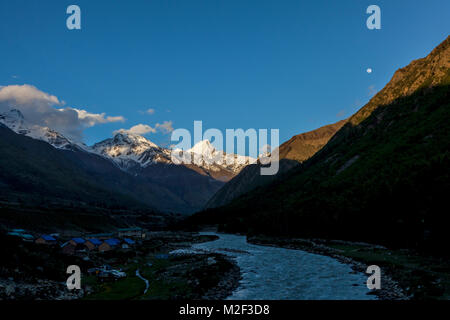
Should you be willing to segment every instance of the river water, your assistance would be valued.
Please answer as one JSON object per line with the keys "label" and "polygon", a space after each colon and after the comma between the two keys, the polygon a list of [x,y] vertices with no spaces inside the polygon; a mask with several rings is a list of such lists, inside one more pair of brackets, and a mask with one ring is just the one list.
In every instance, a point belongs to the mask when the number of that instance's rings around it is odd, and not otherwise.
{"label": "river water", "polygon": [[329,257],[310,253],[304,251],[248,244],[245,236],[205,232],[201,234],[215,234],[221,238],[217,240],[193,245],[192,249],[198,251],[206,250],[221,253],[234,258],[240,268],[243,277],[239,286],[228,299],[233,300],[247,299],[252,300],[271,300],[275,299],[286,300],[345,300],[349,299],[364,300],[377,299],[372,295],[366,295],[369,291],[366,286],[367,275],[353,272],[350,266]]}

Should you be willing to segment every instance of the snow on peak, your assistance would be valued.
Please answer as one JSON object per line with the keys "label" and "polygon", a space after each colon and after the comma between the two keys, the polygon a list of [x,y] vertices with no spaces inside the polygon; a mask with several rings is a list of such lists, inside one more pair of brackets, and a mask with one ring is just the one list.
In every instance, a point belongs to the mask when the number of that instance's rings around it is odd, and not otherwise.
{"label": "snow on peak", "polygon": [[187,151],[189,152],[202,155],[211,155],[215,153],[217,151],[216,150],[209,140],[206,139],[201,141],[196,144],[190,149]]}
{"label": "snow on peak", "polygon": [[12,109],[2,114],[0,114],[0,122],[2,123],[14,131],[19,130],[24,127],[24,119],[23,115],[19,110],[15,109]]}
{"label": "snow on peak", "polygon": [[111,138],[95,144],[92,148],[97,153],[112,159],[121,167],[125,169],[136,164],[146,166],[155,162],[168,162],[170,154],[169,150],[164,149],[140,135],[134,134],[124,130],[120,130]]}
{"label": "snow on peak", "polygon": [[[125,130],[116,131],[113,137],[95,144],[91,147],[70,140],[59,133],[47,127],[29,124],[20,111],[16,109],[12,109],[4,113],[0,113],[0,123],[17,133],[28,136],[32,138],[44,141],[59,149],[71,149],[76,147],[87,152],[92,152],[112,160],[116,163],[123,169],[127,169],[137,165],[144,167],[157,163],[163,163],[168,164],[172,163],[171,150],[160,147],[143,136],[131,133]],[[186,152],[193,163],[199,167],[211,172],[227,172],[234,175],[240,172],[245,166],[257,162],[254,158],[233,154],[228,154],[215,148],[208,139],[199,142]]]}
{"label": "snow on peak", "polygon": [[158,148],[158,146],[149,140],[144,137],[143,136],[131,133],[125,130],[118,130],[120,131],[116,132],[113,138],[113,142],[116,144],[120,144],[125,145],[127,144],[131,146],[140,146],[143,148],[141,149],[148,148]]}
{"label": "snow on peak", "polygon": [[218,150],[212,145],[210,141],[206,139],[201,141],[197,143],[190,149],[187,152],[192,154],[192,159],[193,163],[208,170],[213,171],[218,171],[225,170],[231,172],[235,174],[239,173],[246,165],[251,164],[256,162],[256,159],[250,157],[233,154],[229,154],[222,151]]}
{"label": "snow on peak", "polygon": [[0,114],[0,122],[16,133],[24,135],[34,139],[44,141],[50,144],[56,148],[69,148],[76,145],[84,149],[86,148],[76,143],[71,141],[59,133],[47,127],[37,125],[33,125],[27,122],[24,117],[20,110],[12,109],[4,113]]}

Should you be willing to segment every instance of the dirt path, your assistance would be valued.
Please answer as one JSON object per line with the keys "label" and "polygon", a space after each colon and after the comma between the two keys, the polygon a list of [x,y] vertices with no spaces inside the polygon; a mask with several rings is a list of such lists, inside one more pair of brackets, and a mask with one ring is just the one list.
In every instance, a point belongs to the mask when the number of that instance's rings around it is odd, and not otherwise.
{"label": "dirt path", "polygon": [[149,288],[149,281],[140,275],[139,269],[137,269],[136,272],[136,276],[143,280],[145,282],[146,286],[145,291],[144,289],[144,294],[146,294]]}

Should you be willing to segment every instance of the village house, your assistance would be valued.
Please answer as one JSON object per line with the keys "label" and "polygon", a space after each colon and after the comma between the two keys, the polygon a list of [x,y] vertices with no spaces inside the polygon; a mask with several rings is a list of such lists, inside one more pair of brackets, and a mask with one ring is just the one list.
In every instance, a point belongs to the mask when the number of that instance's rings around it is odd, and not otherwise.
{"label": "village house", "polygon": [[34,241],[34,237],[30,234],[22,234],[21,237],[23,241],[32,242]]}
{"label": "village house", "polygon": [[99,244],[98,251],[101,252],[106,252],[112,250],[112,248],[107,242],[103,242],[100,246]]}
{"label": "village house", "polygon": [[117,239],[113,238],[111,239],[107,239],[100,245],[99,245],[98,249],[100,252],[104,252],[109,251],[120,245],[120,241]]}
{"label": "village house", "polygon": [[40,244],[53,245],[57,244],[57,239],[50,235],[42,235],[34,241],[36,242],[34,243]]}
{"label": "village house", "polygon": [[123,238],[122,248],[124,249],[128,249],[133,246],[135,245],[135,241],[131,239],[127,238],[125,238],[124,240]]}
{"label": "village house", "polygon": [[68,241],[69,242],[64,243],[61,247],[61,251],[63,254],[70,255],[74,255],[75,253],[76,245],[73,244]]}
{"label": "village house", "polygon": [[93,250],[99,247],[102,243],[102,241],[98,239],[94,238],[90,238],[92,239],[87,239],[85,243],[84,244],[89,250]]}
{"label": "village house", "polygon": [[75,247],[79,245],[83,245],[85,243],[85,239],[81,238],[80,238],[76,237],[78,238],[73,238],[68,242],[70,243],[75,246]]}

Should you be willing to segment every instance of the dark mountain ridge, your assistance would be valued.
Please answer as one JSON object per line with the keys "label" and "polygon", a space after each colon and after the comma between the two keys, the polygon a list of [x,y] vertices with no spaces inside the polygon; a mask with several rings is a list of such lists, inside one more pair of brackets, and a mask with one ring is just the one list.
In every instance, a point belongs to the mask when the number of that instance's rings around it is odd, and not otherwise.
{"label": "dark mountain ridge", "polygon": [[[123,171],[114,162],[103,157],[76,147],[63,149],[58,149],[45,142],[15,133],[5,126],[0,125],[0,199],[4,201],[15,201],[19,199],[28,203],[40,203],[45,200],[49,203],[67,203],[107,207],[112,208],[116,207],[132,209],[146,209],[150,211],[169,212],[193,212],[207,201],[199,196],[192,199],[173,184],[168,184],[168,175],[177,169],[178,185],[182,185],[184,180],[191,178],[195,182],[195,186],[190,185],[193,192],[200,192],[206,188],[213,191],[218,189],[222,184],[206,176],[201,175],[185,167],[173,168],[164,165],[158,166],[159,176],[148,174],[137,175]],[[161,183],[165,176],[166,183]]]}

